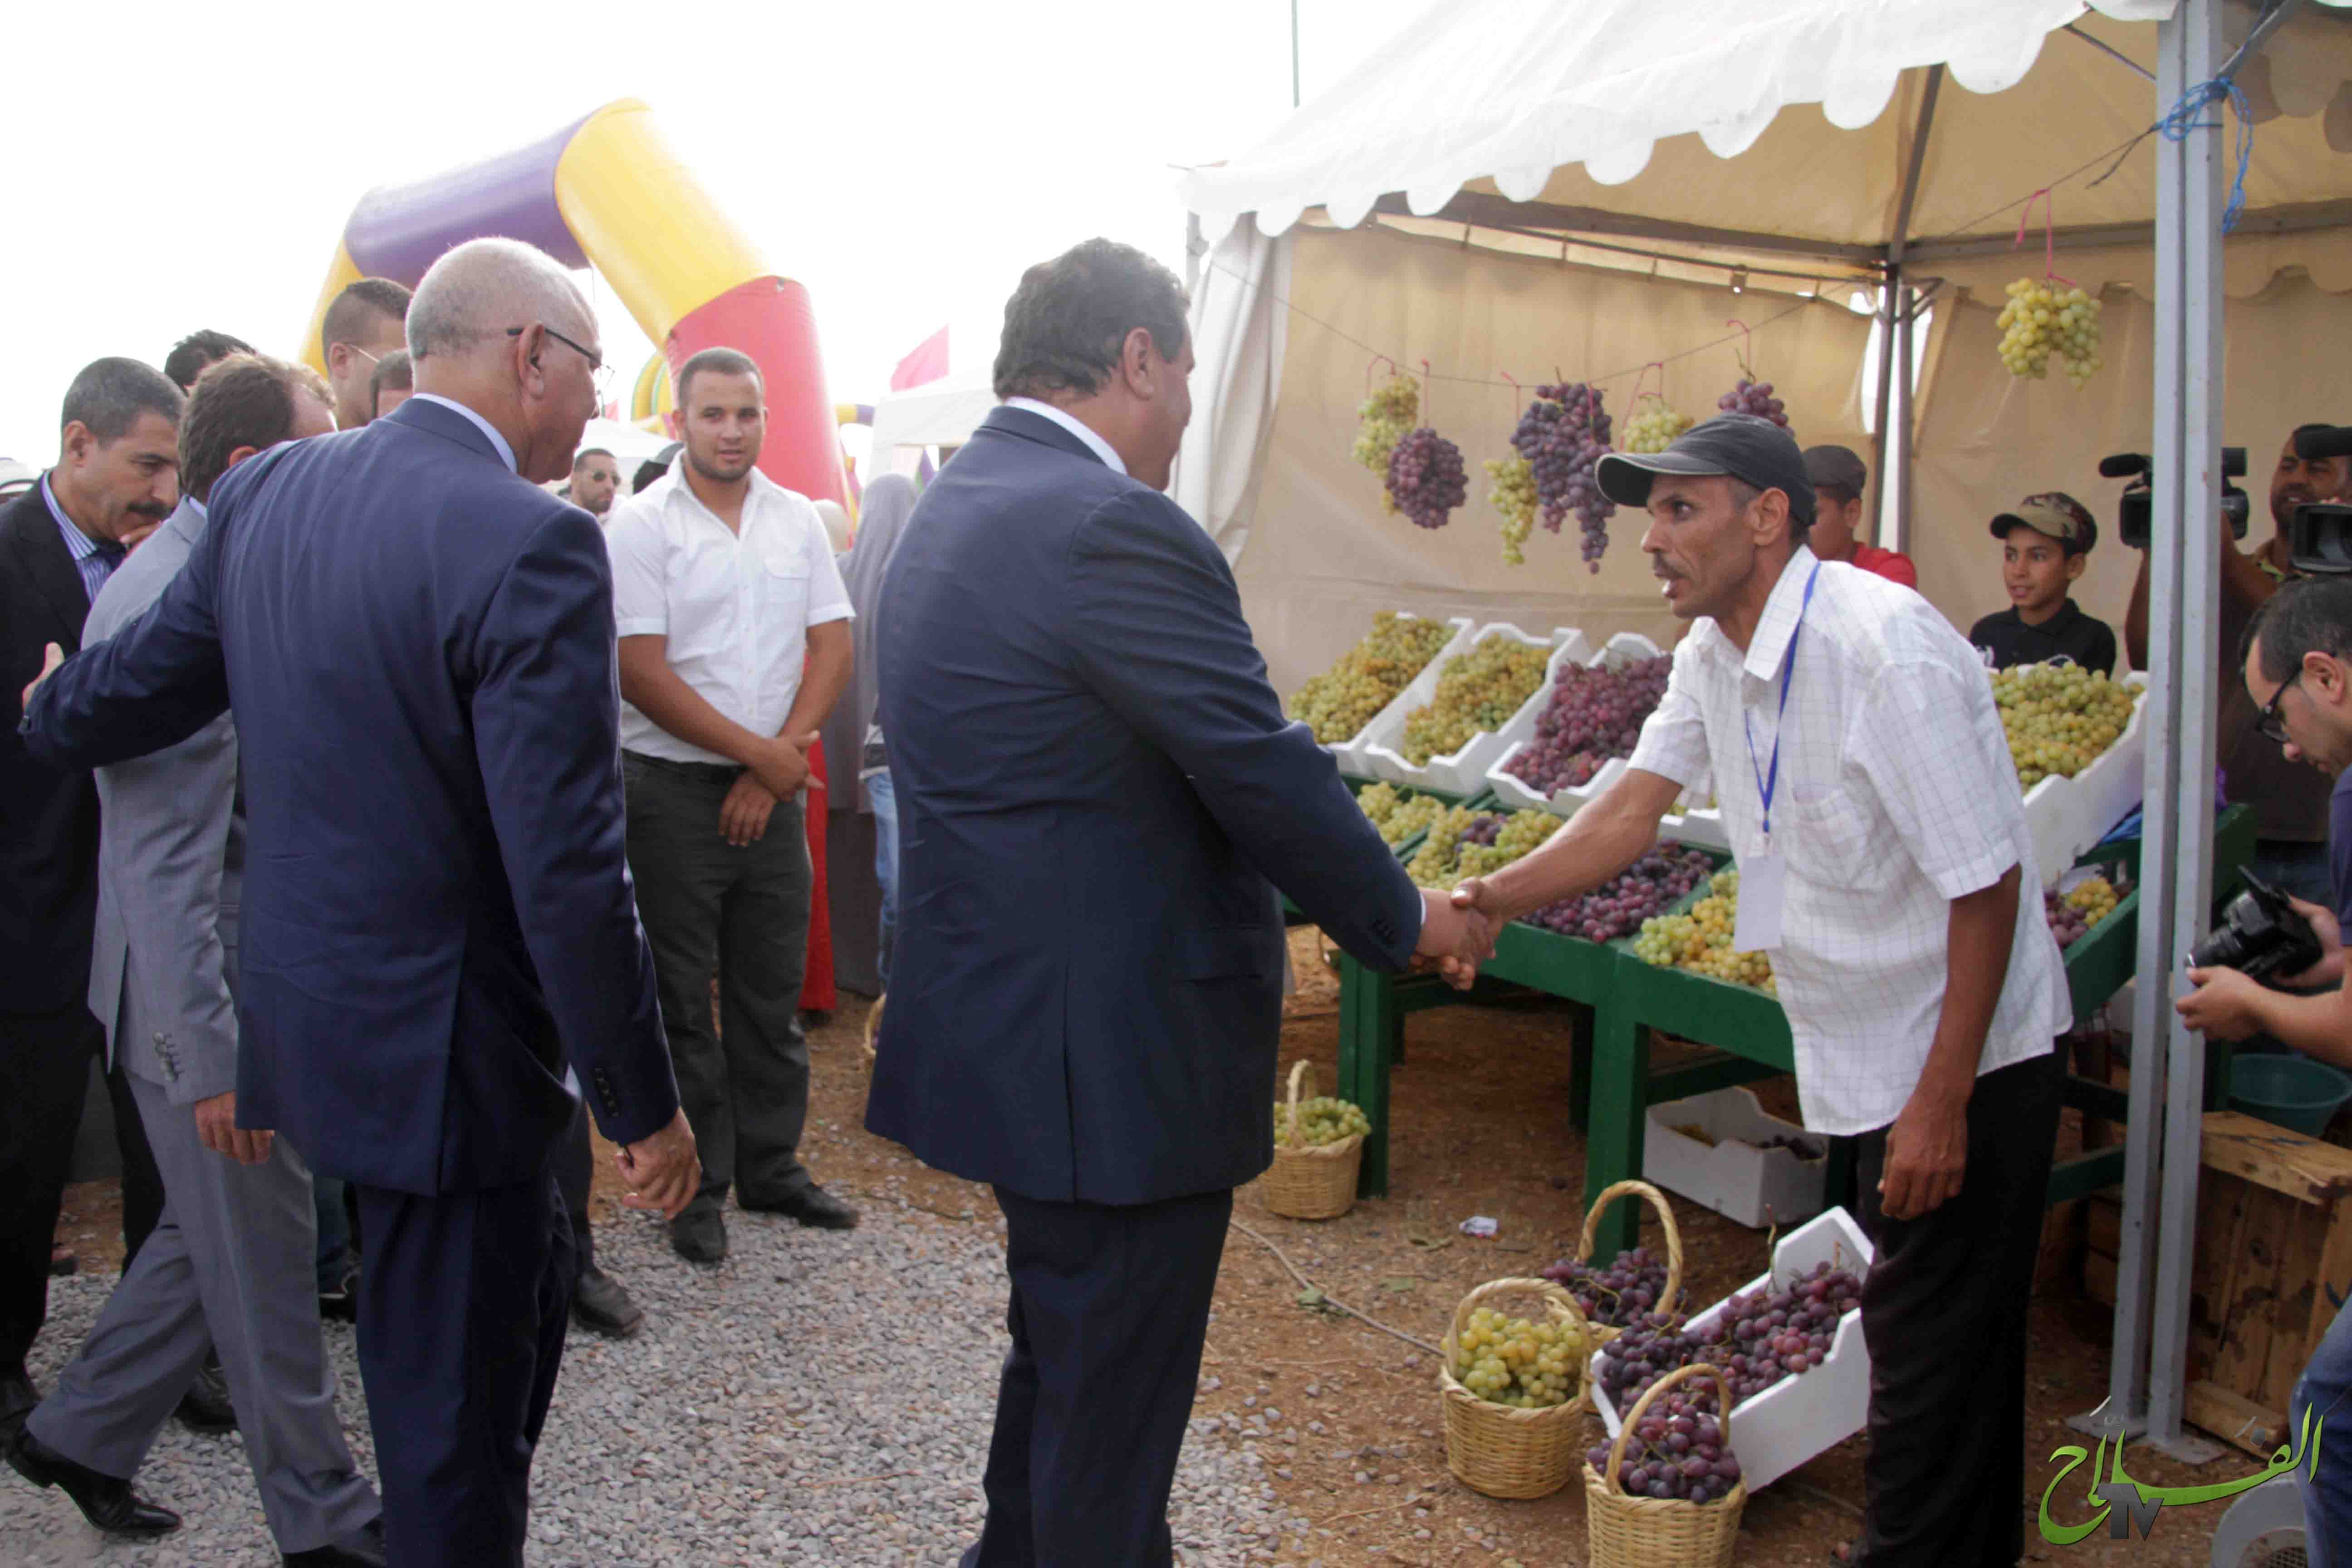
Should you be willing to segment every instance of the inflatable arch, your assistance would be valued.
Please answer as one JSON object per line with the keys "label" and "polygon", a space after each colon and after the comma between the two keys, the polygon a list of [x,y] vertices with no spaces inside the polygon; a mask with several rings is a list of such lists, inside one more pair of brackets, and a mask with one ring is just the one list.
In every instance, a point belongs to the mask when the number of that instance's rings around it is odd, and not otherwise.
{"label": "inflatable arch", "polygon": [[[571,268],[594,267],[662,355],[638,379],[640,400],[694,353],[708,347],[736,348],[759,363],[768,390],[771,419],[758,467],[775,482],[811,497],[847,502],[835,405],[827,395],[811,304],[804,287],[771,270],[744,235],[722,216],[669,149],[644,102],[627,98],[606,104],[541,141],[430,178],[367,192],[348,219],[304,339],[304,359],[323,372],[320,342],[326,308],[347,285],[365,276],[384,277],[413,288],[445,250],[475,237],[501,237],[527,240]],[[825,872],[825,796],[811,793],[807,829],[815,876],[804,1005],[829,1009],[835,1003]]]}

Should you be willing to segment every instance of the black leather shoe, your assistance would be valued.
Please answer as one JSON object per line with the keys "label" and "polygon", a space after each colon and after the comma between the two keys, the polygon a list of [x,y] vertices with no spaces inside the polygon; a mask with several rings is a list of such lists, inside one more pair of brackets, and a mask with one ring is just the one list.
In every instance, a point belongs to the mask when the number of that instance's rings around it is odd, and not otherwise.
{"label": "black leather shoe", "polygon": [[575,1288],[572,1308],[573,1317],[583,1327],[616,1341],[632,1337],[643,1328],[645,1314],[620,1283],[593,1265],[583,1269]]}
{"label": "black leather shoe", "polygon": [[355,1323],[358,1310],[357,1295],[359,1276],[355,1268],[349,1271],[337,1287],[320,1292],[319,1304],[321,1321],[338,1321]]}
{"label": "black leather shoe", "polygon": [[201,1435],[220,1435],[236,1430],[236,1416],[216,1352],[210,1352],[199,1369],[195,1378],[175,1410],[176,1418],[187,1428]]}
{"label": "black leather shoe", "polygon": [[30,1431],[22,1431],[8,1448],[7,1461],[22,1477],[40,1487],[58,1487],[75,1502],[89,1524],[105,1533],[130,1538],[149,1538],[163,1535],[181,1526],[180,1515],[135,1496],[130,1480],[105,1476],[75,1462],[40,1442]]}
{"label": "black leather shoe", "polygon": [[669,1227],[670,1241],[674,1250],[688,1261],[702,1264],[717,1264],[728,1255],[728,1241],[723,1220],[718,1212],[690,1210],[671,1222]]}
{"label": "black leather shoe", "polygon": [[381,1515],[357,1531],[321,1547],[283,1554],[282,1561],[287,1568],[388,1568],[383,1521]]}
{"label": "black leather shoe", "polygon": [[25,1370],[20,1365],[0,1377],[0,1451],[10,1446],[38,1402],[39,1395]]}
{"label": "black leather shoe", "polygon": [[856,1227],[859,1217],[856,1210],[813,1184],[774,1201],[757,1203],[743,1201],[741,1206],[750,1212],[780,1214],[793,1218],[806,1226],[844,1231]]}

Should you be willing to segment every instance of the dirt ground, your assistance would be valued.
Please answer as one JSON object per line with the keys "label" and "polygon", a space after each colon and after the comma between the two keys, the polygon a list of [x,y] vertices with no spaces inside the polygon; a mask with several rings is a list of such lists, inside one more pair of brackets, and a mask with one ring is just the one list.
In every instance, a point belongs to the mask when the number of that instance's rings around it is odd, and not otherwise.
{"label": "dirt ground", "polygon": [[[1579,1482],[1534,1502],[1488,1500],[1456,1482],[1446,1469],[1434,1357],[1352,1318],[1300,1306],[1301,1288],[1272,1247],[1328,1296],[1434,1346],[1462,1294],[1487,1279],[1532,1273],[1573,1250],[1581,1221],[1583,1142],[1569,1121],[1569,1017],[1536,998],[1527,1007],[1444,1008],[1409,1018],[1407,1056],[1392,1077],[1391,1193],[1331,1222],[1300,1223],[1269,1214],[1247,1189],[1239,1195],[1217,1292],[1198,1415],[1268,1415],[1275,1433],[1296,1428],[1299,1441],[1260,1445],[1280,1498],[1318,1528],[1303,1551],[1280,1551],[1279,1562],[1341,1568],[1517,1562],[1528,1568],[1587,1562],[1584,1504]],[[2077,1440],[2063,1420],[2095,1406],[2105,1392],[2107,1314],[2059,1278],[2036,1297],[2028,1393],[2026,1561],[2102,1568],[2202,1568],[2221,1508],[2164,1510],[2153,1539],[2047,1546],[2032,1523],[2054,1447]],[[867,1005],[845,995],[844,1008],[812,1036],[814,1087],[806,1155],[822,1183],[865,1204],[902,1204],[950,1224],[993,1224],[996,1207],[986,1190],[915,1165],[860,1127],[869,1070],[859,1043]],[[1864,1440],[1857,1435],[1748,1501],[1737,1562],[1762,1568],[1829,1563],[1829,1549],[1858,1531]],[[1763,1270],[1766,1237],[1679,1201],[1688,1302],[1711,1303]],[[1338,994],[1312,931],[1298,931],[1292,947],[1301,985],[1285,1021],[1283,1067],[1306,1056],[1327,1089],[1335,1080]],[[120,1263],[119,1204],[111,1183],[74,1186],[58,1235],[89,1268]],[[2232,1453],[2196,1471],[2135,1447],[2131,1473],[2152,1484],[2205,1483],[2251,1472],[2252,1462]],[[599,1224],[652,1223],[613,1204],[619,1184],[600,1140]],[[2081,1487],[2052,1501],[2053,1517],[2066,1523],[2087,1516]],[[1793,1088],[1783,1079],[1757,1086],[1770,1109],[1793,1112]],[[1490,1241],[1461,1236],[1457,1222],[1477,1213],[1501,1222]]]}

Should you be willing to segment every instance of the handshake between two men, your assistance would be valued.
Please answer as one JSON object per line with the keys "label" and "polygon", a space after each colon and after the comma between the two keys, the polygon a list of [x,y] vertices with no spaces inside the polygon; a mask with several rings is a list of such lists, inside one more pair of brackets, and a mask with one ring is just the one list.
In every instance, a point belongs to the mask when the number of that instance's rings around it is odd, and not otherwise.
{"label": "handshake between two men", "polygon": [[1424,918],[1415,954],[1416,970],[1434,969],[1454,989],[1468,990],[1475,981],[1479,965],[1494,956],[1496,936],[1507,917],[1500,916],[1499,904],[1475,878],[1449,892],[1423,890]]}

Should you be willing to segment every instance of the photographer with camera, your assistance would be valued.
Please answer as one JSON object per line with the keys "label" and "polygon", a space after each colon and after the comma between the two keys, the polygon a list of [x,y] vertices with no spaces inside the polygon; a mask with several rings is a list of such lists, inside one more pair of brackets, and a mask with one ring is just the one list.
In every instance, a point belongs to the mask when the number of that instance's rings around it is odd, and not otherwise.
{"label": "photographer with camera", "polygon": [[[2274,534],[2252,550],[2241,550],[2229,508],[2219,516],[2221,689],[2218,759],[2229,799],[2251,805],[2256,814],[2257,848],[2249,869],[2296,897],[2317,903],[2331,898],[2327,850],[2330,783],[2313,768],[2282,757],[2279,748],[2255,732],[2255,711],[2240,679],[2237,659],[2252,617],[2283,584],[2299,575],[2290,557],[2290,533],[2294,510],[2303,504],[2338,498],[2346,488],[2348,462],[2343,458],[2309,458],[2298,455],[2298,438],[2330,427],[2305,425],[2289,436],[2273,472],[2269,495]],[[2149,570],[2144,550],[2126,616],[2126,646],[2134,668],[2147,668]]]}
{"label": "photographer with camera", "polygon": [[[2343,952],[2337,917],[2316,902],[2296,899],[2291,908],[2310,928],[2308,935],[2271,905],[2231,921],[2197,951],[2200,958],[2228,956],[2247,967],[2192,967],[2189,977],[2197,989],[2176,1004],[2187,1026],[2221,1040],[2240,1040],[2261,1032],[2339,1068],[2352,1069],[2352,991],[2343,987]],[[2238,653],[2243,691],[2254,714],[2250,729],[2291,765],[2338,775],[2352,770],[2352,577],[2325,576],[2288,581],[2255,609]],[[2315,1475],[2298,1471],[2313,1565],[2341,1562],[2335,1551],[2352,1540],[2352,1442],[2323,1443]],[[2352,1311],[2339,1313],[2298,1381],[2290,1409],[2290,1430],[2301,1430],[2306,1409],[2326,1426],[2352,1423]],[[2277,977],[2282,984],[2328,987],[2314,995],[2273,989],[2255,975],[2284,943],[2305,942],[2296,960],[2319,952],[2318,962]],[[2333,1280],[2325,1286],[2352,1293],[2352,1280]]]}

